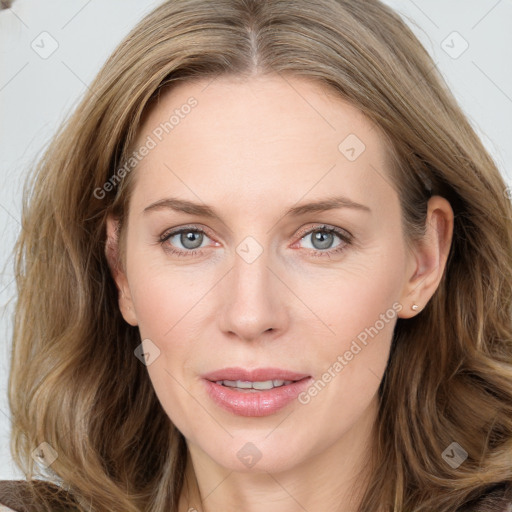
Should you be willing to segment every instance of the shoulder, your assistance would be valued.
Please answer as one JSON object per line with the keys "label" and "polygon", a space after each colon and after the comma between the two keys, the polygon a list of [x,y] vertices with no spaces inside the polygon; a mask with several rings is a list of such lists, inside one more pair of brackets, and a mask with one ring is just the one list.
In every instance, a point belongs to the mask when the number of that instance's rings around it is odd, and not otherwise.
{"label": "shoulder", "polygon": [[[44,501],[49,505],[58,506],[60,510],[62,505],[66,506],[71,503],[68,493],[63,489],[53,483],[41,480],[34,480],[30,483],[25,480],[0,480],[0,512],[28,512],[37,511],[39,500]],[[38,492],[36,497],[31,490],[31,484]],[[73,510],[73,507],[67,510]]]}

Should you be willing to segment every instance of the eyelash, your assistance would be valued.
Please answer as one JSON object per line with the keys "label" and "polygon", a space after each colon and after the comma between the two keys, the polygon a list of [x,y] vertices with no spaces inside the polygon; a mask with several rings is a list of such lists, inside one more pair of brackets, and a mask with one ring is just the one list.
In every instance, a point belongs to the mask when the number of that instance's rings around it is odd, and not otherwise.
{"label": "eyelash", "polygon": [[[339,237],[343,243],[333,249],[327,250],[311,250],[313,257],[330,257],[344,251],[347,245],[352,244],[352,237],[346,232],[340,229],[326,225],[321,225],[307,231],[300,235],[299,239],[301,240],[306,236],[316,232],[333,233]],[[204,249],[183,250],[179,250],[166,243],[169,239],[176,235],[191,232],[200,233],[210,238],[204,230],[196,226],[187,226],[171,231],[165,232],[160,236],[159,241],[165,251],[180,257],[193,257],[200,256],[204,253]]]}

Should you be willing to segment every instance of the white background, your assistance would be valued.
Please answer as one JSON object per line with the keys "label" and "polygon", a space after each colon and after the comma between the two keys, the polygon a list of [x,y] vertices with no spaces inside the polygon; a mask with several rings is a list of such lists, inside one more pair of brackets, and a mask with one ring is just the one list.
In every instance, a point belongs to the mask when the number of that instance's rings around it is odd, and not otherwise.
{"label": "white background", "polygon": [[[13,465],[9,450],[9,436],[10,424],[6,393],[10,353],[11,321],[15,293],[11,251],[19,229],[22,184],[27,171],[38,157],[62,120],[70,113],[105,60],[131,28],[148,12],[160,4],[162,0],[15,0],[10,10],[0,11],[0,238],[0,430],[0,479],[23,478],[22,474]],[[512,0],[385,0],[402,14],[431,54],[470,120],[494,158],[508,183],[512,185],[512,31]],[[46,50],[51,40],[41,32],[48,32],[58,45],[54,53],[44,60],[30,45],[44,46],[40,39],[46,37]],[[458,57],[467,44],[467,49]]]}

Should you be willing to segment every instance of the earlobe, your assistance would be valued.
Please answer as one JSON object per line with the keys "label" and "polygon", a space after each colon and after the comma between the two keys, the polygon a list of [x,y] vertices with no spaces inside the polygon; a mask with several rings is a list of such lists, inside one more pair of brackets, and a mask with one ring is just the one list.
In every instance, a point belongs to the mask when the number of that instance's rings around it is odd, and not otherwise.
{"label": "earlobe", "polygon": [[118,291],[118,302],[120,310],[126,322],[133,326],[138,325],[128,284],[127,277],[120,258],[119,237],[119,220],[110,215],[106,219],[106,234],[105,253],[111,274],[116,284]]}
{"label": "earlobe", "polygon": [[437,289],[444,273],[451,245],[453,233],[454,214],[450,204],[446,199],[440,196],[434,196],[429,200],[426,224],[426,230],[424,238],[416,244],[415,248],[411,255],[413,264],[402,295],[402,303],[404,307],[399,316],[403,318],[411,318],[422,311]]}

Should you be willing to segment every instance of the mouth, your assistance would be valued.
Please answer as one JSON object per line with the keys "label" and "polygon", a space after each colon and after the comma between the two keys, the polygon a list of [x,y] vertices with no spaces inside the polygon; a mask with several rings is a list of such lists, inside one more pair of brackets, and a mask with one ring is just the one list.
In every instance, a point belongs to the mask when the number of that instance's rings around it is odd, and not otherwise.
{"label": "mouth", "polygon": [[204,375],[203,379],[209,396],[216,405],[236,415],[249,417],[264,416],[274,414],[292,402],[314,379],[309,375],[276,368],[264,368],[249,370],[238,368],[226,368]]}

